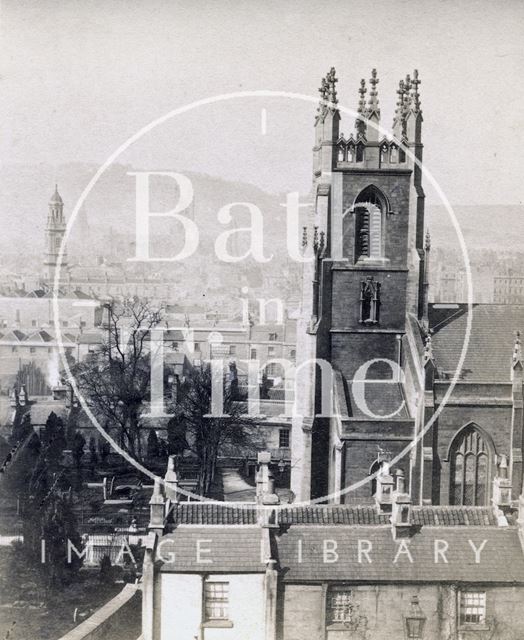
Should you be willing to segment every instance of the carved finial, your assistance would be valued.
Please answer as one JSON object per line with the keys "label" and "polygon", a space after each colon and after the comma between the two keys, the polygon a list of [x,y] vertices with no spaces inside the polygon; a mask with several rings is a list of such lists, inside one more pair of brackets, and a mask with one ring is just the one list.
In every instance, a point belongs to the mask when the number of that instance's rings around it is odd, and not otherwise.
{"label": "carved finial", "polygon": [[318,250],[318,226],[314,226],[313,247],[316,254]]}
{"label": "carved finial", "polygon": [[325,247],[325,232],[323,231],[320,232],[319,252],[321,254],[323,251]]}
{"label": "carved finial", "polygon": [[429,230],[430,229],[426,230],[425,239],[425,243],[424,247],[426,251],[429,251],[431,248],[431,238]]}
{"label": "carved finial", "polygon": [[335,105],[336,105],[338,101],[337,99],[336,84],[339,81],[336,77],[336,72],[334,67],[331,68],[326,77],[327,85],[327,97],[328,101]]}
{"label": "carved finial", "polygon": [[513,354],[513,364],[522,363],[522,348],[520,336],[520,331],[516,332]]}
{"label": "carved finial", "polygon": [[321,79],[321,85],[318,90],[320,95],[319,106],[318,104],[317,112],[321,115],[325,115],[327,108],[326,103],[328,99],[328,83],[325,77]]}
{"label": "carved finial", "polygon": [[425,362],[430,361],[428,360],[433,360],[433,352],[431,335],[428,334],[425,341],[424,353],[423,357]]}
{"label": "carved finial", "polygon": [[420,95],[418,91],[418,87],[422,81],[419,78],[417,69],[415,69],[413,73],[413,78],[411,81],[411,97],[412,109],[417,112],[420,110]]}
{"label": "carved finial", "polygon": [[359,94],[358,113],[363,114],[364,114],[366,105],[365,96],[367,90],[366,86],[365,79],[361,79],[359,90],[358,89]]}
{"label": "carved finial", "polygon": [[[361,79],[359,89],[358,88],[359,98],[357,112],[365,117],[366,115],[366,102],[365,95],[367,91],[365,79]],[[355,122],[355,126],[357,133],[362,134],[365,132],[366,126],[365,121],[357,118]]]}
{"label": "carved finial", "polygon": [[302,247],[305,249],[307,246],[308,242],[308,238],[307,227],[305,226],[303,227],[302,242]]}
{"label": "carved finial", "polygon": [[377,112],[379,111],[379,106],[377,86],[379,82],[376,69],[374,68],[371,73],[371,77],[369,81],[371,87],[369,95],[369,103],[368,113]]}
{"label": "carved finial", "polygon": [[404,81],[400,79],[399,83],[399,87],[396,92],[398,96],[398,101],[397,99],[394,121],[394,125],[402,121],[404,114],[404,100],[405,92]]}

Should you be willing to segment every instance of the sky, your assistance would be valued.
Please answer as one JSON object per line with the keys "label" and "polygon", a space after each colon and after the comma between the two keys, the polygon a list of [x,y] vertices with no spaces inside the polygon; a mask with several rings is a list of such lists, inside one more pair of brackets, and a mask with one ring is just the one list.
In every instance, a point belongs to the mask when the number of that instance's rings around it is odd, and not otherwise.
{"label": "sky", "polygon": [[[524,4],[518,0],[408,0],[364,2],[329,0],[322,2],[278,0],[194,1],[84,0],[80,2],[52,0],[1,0],[0,11],[1,130],[0,151],[3,164],[50,165],[59,181],[62,165],[74,162],[98,165],[135,132],[167,112],[199,100],[233,92],[271,90],[317,96],[321,77],[334,65],[337,70],[340,103],[354,110],[360,77],[369,78],[372,66],[378,68],[382,125],[390,128],[399,80],[416,67],[420,72],[425,163],[453,204],[522,204],[522,159],[520,134],[523,129]],[[194,109],[156,129],[119,157],[119,162],[153,170],[194,170],[232,180],[251,182],[271,192],[290,190],[307,191],[311,176],[314,104],[296,99],[236,98]],[[345,115],[341,129],[348,134],[353,130],[353,120]],[[266,109],[266,133],[262,133],[261,110]],[[428,191],[428,202],[438,203],[437,195]]]}

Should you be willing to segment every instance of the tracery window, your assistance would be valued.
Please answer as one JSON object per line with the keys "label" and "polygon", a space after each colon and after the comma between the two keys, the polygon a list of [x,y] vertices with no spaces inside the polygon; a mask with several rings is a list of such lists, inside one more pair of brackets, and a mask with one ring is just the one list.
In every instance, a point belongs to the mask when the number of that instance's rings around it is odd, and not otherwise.
{"label": "tracery window", "polygon": [[462,431],[452,446],[451,461],[450,503],[454,505],[474,505],[479,506],[486,505],[489,497],[488,485],[490,472],[490,451],[482,435],[473,425]]}

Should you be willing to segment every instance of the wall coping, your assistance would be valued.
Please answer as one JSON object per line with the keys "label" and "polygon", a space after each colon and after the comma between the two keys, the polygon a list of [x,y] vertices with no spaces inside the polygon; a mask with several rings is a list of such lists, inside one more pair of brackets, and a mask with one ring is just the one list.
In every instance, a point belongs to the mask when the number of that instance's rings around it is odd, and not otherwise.
{"label": "wall coping", "polygon": [[141,589],[141,585],[137,584],[126,584],[121,591],[104,605],[95,611],[90,617],[60,638],[59,640],[84,640],[98,627],[104,623],[110,618],[123,606]]}

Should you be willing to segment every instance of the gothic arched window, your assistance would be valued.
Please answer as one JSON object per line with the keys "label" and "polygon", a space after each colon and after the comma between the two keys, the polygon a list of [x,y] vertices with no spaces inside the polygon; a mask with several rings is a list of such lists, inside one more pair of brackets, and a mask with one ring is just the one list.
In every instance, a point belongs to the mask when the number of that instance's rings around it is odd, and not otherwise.
{"label": "gothic arched window", "polygon": [[338,161],[341,162],[345,161],[345,149],[343,145],[339,145],[338,148]]}
{"label": "gothic arched window", "polygon": [[485,440],[479,430],[473,426],[469,426],[458,434],[451,448],[450,504],[455,505],[471,505],[482,506],[488,504],[490,475],[490,450]]}
{"label": "gothic arched window", "polygon": [[380,153],[380,160],[381,164],[387,163],[388,161],[388,147],[385,143],[381,148]]}
{"label": "gothic arched window", "polygon": [[347,153],[347,161],[349,162],[353,162],[354,160],[354,154],[355,150],[354,149],[354,144],[353,146],[352,144],[348,146]]}
{"label": "gothic arched window", "polygon": [[362,162],[364,159],[364,147],[363,143],[358,143],[356,149],[356,162]]}

